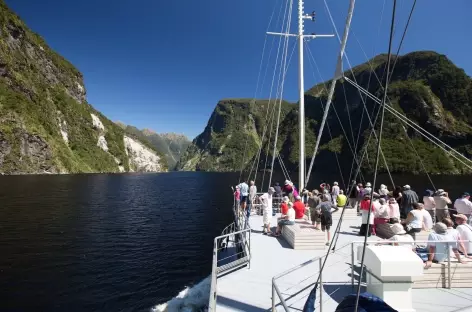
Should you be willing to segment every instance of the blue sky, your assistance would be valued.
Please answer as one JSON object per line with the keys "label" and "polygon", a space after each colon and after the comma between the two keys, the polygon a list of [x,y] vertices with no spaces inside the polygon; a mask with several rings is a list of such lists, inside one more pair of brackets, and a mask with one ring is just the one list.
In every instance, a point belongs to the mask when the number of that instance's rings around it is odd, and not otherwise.
{"label": "blue sky", "polygon": [[[7,4],[35,31],[44,37],[51,47],[68,59],[83,73],[88,94],[88,101],[112,120],[118,120],[143,128],[150,128],[158,132],[179,132],[193,138],[203,130],[218,100],[231,97],[250,98],[255,95],[262,49],[270,16],[275,7],[275,13],[270,29],[280,32],[281,18],[277,20],[279,9],[286,0],[208,0],[204,1],[186,0],[84,0],[80,1],[62,0],[6,0]],[[469,55],[472,48],[472,40],[467,41],[472,0],[418,0],[412,23],[401,53],[417,50],[434,50],[445,54],[470,75],[472,74],[472,62]],[[366,61],[362,48],[368,56],[386,51],[392,0],[357,0],[347,53],[353,65]],[[332,76],[339,43],[334,39],[318,39],[308,43],[324,80]],[[332,33],[332,29],[322,0],[309,0],[305,2],[305,11],[317,10],[317,23],[306,22],[305,32]],[[273,52],[269,59],[268,53],[274,39],[269,37],[266,44],[266,52],[262,75],[269,64],[263,89],[257,92],[257,97],[268,98],[278,41],[274,41]],[[296,75],[297,56],[295,52],[286,79],[284,98],[296,102],[298,83]],[[341,33],[349,1],[327,0],[337,27]],[[395,50],[413,0],[398,0],[398,14]],[[320,80],[318,73],[314,77],[307,59],[306,66],[306,90]],[[380,17],[385,3],[385,9],[381,24]],[[292,31],[296,30],[294,17]]]}

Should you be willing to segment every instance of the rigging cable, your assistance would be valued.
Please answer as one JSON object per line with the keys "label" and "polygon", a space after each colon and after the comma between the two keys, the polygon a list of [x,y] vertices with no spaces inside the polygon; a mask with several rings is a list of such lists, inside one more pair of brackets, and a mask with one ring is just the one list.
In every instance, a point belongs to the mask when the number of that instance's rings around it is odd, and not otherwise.
{"label": "rigging cable", "polygon": [[[381,107],[380,105],[381,113],[380,126],[377,147],[377,151],[375,163],[375,168],[373,182],[373,189],[375,189],[377,176],[377,173],[380,155],[382,134],[383,130],[385,110],[385,103],[387,96],[388,87],[389,81],[391,57],[391,53],[393,38],[393,33],[395,21],[396,5],[397,0],[393,0],[393,6],[391,23],[390,30],[387,65],[384,92]],[[373,197],[371,200],[369,209],[367,217],[367,224],[362,254],[361,259],[359,279],[356,300],[355,308],[355,312],[358,312],[359,304],[359,300],[361,289],[361,282],[363,274],[364,268],[365,253],[367,244],[367,239],[369,235],[370,229],[370,221],[371,213],[373,206]]]}
{"label": "rigging cable", "polygon": [[[254,180],[256,183],[257,174],[259,166],[260,158],[263,147],[263,143],[265,138],[268,122],[267,122],[270,104],[272,97],[274,83],[277,70],[278,62],[279,58],[282,39],[280,37],[279,41],[276,60],[275,66],[273,74],[271,86],[269,96],[269,101],[267,106],[265,120],[266,118],[266,124],[265,124],[262,137],[261,144],[257,157],[256,156],[257,162],[256,169],[255,173]],[[287,2],[285,6],[285,10],[283,15],[283,19],[282,23],[281,32],[283,32],[286,25],[285,23],[286,21],[288,4],[292,2],[294,0],[287,0]],[[288,19],[291,19],[291,15],[289,11],[288,16],[287,22],[288,24]]]}

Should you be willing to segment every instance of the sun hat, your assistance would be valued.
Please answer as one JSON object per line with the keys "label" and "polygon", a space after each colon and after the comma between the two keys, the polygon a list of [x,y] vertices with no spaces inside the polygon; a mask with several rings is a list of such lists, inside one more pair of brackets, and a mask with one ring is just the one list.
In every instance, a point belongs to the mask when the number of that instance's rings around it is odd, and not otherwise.
{"label": "sun hat", "polygon": [[289,185],[290,183],[290,181],[289,180],[285,180],[284,185]]}
{"label": "sun hat", "polygon": [[438,222],[434,225],[433,230],[438,234],[443,234],[447,232],[447,227],[444,223],[440,222]]}
{"label": "sun hat", "polygon": [[407,184],[402,187],[407,190],[411,188],[410,185]]}
{"label": "sun hat", "polygon": [[367,182],[366,185],[366,187],[371,187],[371,183],[369,182]]}
{"label": "sun hat", "polygon": [[462,197],[466,197],[470,196],[470,193],[466,192],[465,191],[462,195]]}
{"label": "sun hat", "polygon": [[467,216],[466,216],[463,214],[455,214],[453,215],[455,218],[459,218],[465,221],[469,220],[468,219]]}
{"label": "sun hat", "polygon": [[391,228],[392,232],[396,235],[401,234],[399,235],[403,234],[406,234],[406,232],[403,227],[400,223],[396,223],[391,226]]}
{"label": "sun hat", "polygon": [[286,196],[284,196],[283,199],[284,202],[287,203],[289,202],[289,198]]}
{"label": "sun hat", "polygon": [[334,182],[333,185],[336,186],[338,185],[338,182]]}

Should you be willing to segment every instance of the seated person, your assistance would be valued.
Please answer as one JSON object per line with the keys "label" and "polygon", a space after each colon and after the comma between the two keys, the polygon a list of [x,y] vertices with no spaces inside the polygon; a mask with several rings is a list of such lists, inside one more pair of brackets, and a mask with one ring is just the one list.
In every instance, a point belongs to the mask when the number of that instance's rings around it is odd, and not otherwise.
{"label": "seated person", "polygon": [[282,227],[285,225],[291,225],[295,224],[295,211],[293,208],[293,204],[290,202],[288,202],[288,210],[286,215],[279,219],[277,228],[275,236],[279,236],[281,233]]}
{"label": "seated person", "polygon": [[395,246],[401,246],[409,249],[415,252],[416,252],[415,247],[415,243],[412,236],[406,233],[406,232],[403,227],[400,223],[396,223],[391,226],[391,229],[395,235],[390,238],[387,240],[395,242],[392,244]]}
{"label": "seated person", "polygon": [[447,260],[448,248],[451,247],[453,252],[460,263],[465,264],[466,262],[462,260],[457,248],[457,243],[447,243],[454,240],[452,236],[447,232],[447,226],[441,222],[437,222],[433,228],[434,232],[430,233],[428,237],[428,259],[425,264],[425,269],[429,269],[434,261],[434,263],[442,262]]}
{"label": "seated person", "polygon": [[283,199],[282,203],[280,204],[281,216],[281,217],[277,219],[280,220],[284,218],[287,215],[288,209],[289,198],[286,196],[284,196]]}

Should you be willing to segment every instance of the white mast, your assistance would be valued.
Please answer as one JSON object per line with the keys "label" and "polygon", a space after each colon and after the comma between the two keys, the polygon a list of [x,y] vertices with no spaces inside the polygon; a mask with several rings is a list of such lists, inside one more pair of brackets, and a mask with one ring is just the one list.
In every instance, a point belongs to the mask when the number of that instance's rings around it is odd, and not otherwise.
{"label": "white mast", "polygon": [[308,35],[304,35],[304,20],[306,19],[315,20],[315,11],[311,14],[304,14],[304,0],[298,0],[298,34],[266,32],[267,34],[293,37],[297,37],[298,41],[299,55],[299,131],[299,180],[298,187],[301,191],[305,186],[305,121],[304,98],[304,38],[314,39],[320,37],[334,37],[334,34],[326,35],[318,35],[312,34]]}
{"label": "white mast", "polygon": [[298,186],[300,191],[304,188],[305,184],[304,182],[305,178],[305,121],[304,98],[304,55],[303,51],[304,47],[303,45],[304,41],[304,5],[303,0],[298,0],[298,35],[299,69],[299,182]]}

